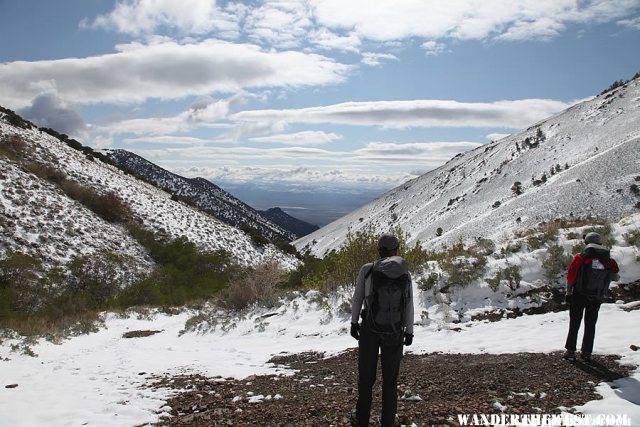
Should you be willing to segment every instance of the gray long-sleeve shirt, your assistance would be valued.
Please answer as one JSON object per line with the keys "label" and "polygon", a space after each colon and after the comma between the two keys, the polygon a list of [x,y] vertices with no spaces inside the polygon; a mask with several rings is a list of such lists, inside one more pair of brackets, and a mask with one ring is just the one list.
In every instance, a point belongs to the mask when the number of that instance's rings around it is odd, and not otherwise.
{"label": "gray long-sleeve shirt", "polygon": [[[376,265],[376,270],[383,272],[388,276],[392,278],[396,278],[406,274],[409,276],[409,288],[408,297],[405,303],[405,319],[406,323],[405,327],[408,334],[413,334],[414,313],[412,289],[411,280],[406,262],[402,257],[396,256],[381,259]],[[356,281],[356,285],[352,302],[352,323],[358,323],[360,314],[365,297],[365,277],[375,263],[367,263],[361,267]]]}

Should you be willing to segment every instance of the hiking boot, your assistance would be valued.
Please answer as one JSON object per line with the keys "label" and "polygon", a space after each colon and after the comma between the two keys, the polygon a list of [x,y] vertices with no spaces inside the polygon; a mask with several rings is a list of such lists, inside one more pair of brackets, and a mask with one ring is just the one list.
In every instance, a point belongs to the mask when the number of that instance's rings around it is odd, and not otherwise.
{"label": "hiking boot", "polygon": [[575,361],[576,359],[575,351],[571,350],[566,350],[566,351],[563,356],[563,359],[566,360],[571,361]]}
{"label": "hiking boot", "polygon": [[587,362],[591,362],[592,358],[592,357],[591,353],[583,352],[582,351],[580,357],[582,361]]}

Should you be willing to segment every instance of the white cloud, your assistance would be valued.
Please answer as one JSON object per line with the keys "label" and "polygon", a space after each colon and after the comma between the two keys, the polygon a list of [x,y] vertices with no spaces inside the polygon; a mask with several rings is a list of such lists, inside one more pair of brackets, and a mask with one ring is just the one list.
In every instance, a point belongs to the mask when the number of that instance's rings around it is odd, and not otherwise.
{"label": "white cloud", "polygon": [[381,65],[383,60],[392,60],[399,61],[398,57],[392,54],[381,53],[367,52],[363,52],[362,55],[362,63],[371,66],[377,66]]}
{"label": "white cloud", "polygon": [[236,92],[246,88],[287,87],[313,86],[341,83],[352,68],[325,56],[292,51],[263,50],[257,46],[248,44],[236,44],[214,40],[206,40],[198,43],[181,44],[164,41],[153,44],[132,43],[118,46],[119,52],[99,56],[30,62],[20,61],[0,64],[0,84],[1,102],[14,108],[25,107],[36,95],[53,90],[64,100],[80,104],[109,103],[132,103],[145,101],[150,98],[177,99],[192,95],[204,95],[216,92]]}
{"label": "white cloud", "polygon": [[384,42],[416,38],[420,40],[437,42],[444,39],[475,40],[494,39],[512,40],[549,39],[561,33],[569,24],[582,23],[614,22],[638,29],[638,17],[632,18],[640,9],[637,0],[523,0],[515,2],[511,0],[459,0],[454,2],[437,0],[378,0],[266,0],[256,3],[218,3],[214,0],[119,0],[111,12],[97,17],[93,21],[85,20],[82,27],[101,28],[135,36],[156,34],[160,29],[171,29],[181,34],[215,34],[217,38],[236,39],[243,37],[271,46],[290,48],[304,46],[308,43],[322,49],[355,50],[366,40]]}
{"label": "white cloud", "polygon": [[625,19],[618,21],[618,24],[632,29],[639,30],[640,30],[640,16],[637,17],[628,19]]}
{"label": "white cloud", "polygon": [[250,138],[251,141],[267,143],[275,143],[289,145],[318,145],[328,143],[337,140],[342,139],[342,135],[320,131],[304,131],[296,133],[272,135],[261,137]]}
{"label": "white cloud", "polygon": [[173,29],[181,33],[192,34],[201,34],[216,30],[220,33],[235,36],[239,34],[238,20],[241,16],[235,15],[242,10],[237,9],[227,10],[217,8],[215,0],[119,0],[113,10],[109,13],[97,16],[93,21],[84,20],[80,26],[84,28],[102,28],[130,35],[153,34],[161,28]]}
{"label": "white cloud", "polygon": [[148,136],[133,138],[126,138],[122,140],[123,143],[128,144],[136,144],[145,143],[156,144],[179,145],[186,145],[190,146],[197,145],[202,145],[210,142],[210,140],[194,137],[184,136],[180,136],[165,135],[161,136]]}
{"label": "white cloud", "polygon": [[352,102],[299,109],[277,110],[263,110],[245,111],[230,115],[230,119],[242,122],[263,122],[284,121],[288,123],[327,123],[362,126],[376,126],[388,128],[431,127],[498,127],[520,129],[567,108],[571,105],[560,101],[538,99],[499,101],[488,103],[466,103],[454,101],[428,100],[402,101]]}
{"label": "white cloud", "polygon": [[407,39],[414,37],[429,40],[437,40],[446,38],[463,39],[484,39],[496,37],[506,39],[546,39],[557,35],[570,23],[606,22],[624,18],[638,11],[640,5],[634,0],[588,0],[584,1],[566,0],[524,0],[516,2],[509,0],[492,0],[488,1],[464,0],[445,2],[438,0],[405,0],[400,2],[389,0],[373,1],[365,0],[312,0],[314,15],[319,23],[332,29],[352,29],[363,39],[382,41]]}
{"label": "white cloud", "polygon": [[340,168],[324,168],[300,166],[290,166],[282,165],[270,167],[227,166],[215,167],[177,167],[170,169],[175,173],[190,177],[203,177],[214,182],[245,183],[257,183],[264,185],[284,184],[299,186],[309,186],[315,189],[320,185],[327,184],[335,191],[337,185],[347,186],[351,185],[360,187],[365,186],[380,188],[392,188],[416,176],[409,172],[392,172],[384,173]]}
{"label": "white cloud", "polygon": [[424,43],[420,46],[426,51],[426,55],[431,56],[436,56],[444,52],[446,48],[446,46],[444,43],[440,43],[432,40]]}
{"label": "white cloud", "polygon": [[360,158],[368,161],[414,163],[428,163],[434,165],[439,165],[444,163],[457,154],[463,152],[476,148],[483,144],[472,142],[441,142],[419,143],[391,143],[371,142],[365,147],[354,152]]}
{"label": "white cloud", "polygon": [[320,28],[309,35],[310,42],[320,49],[329,50],[336,50],[358,52],[362,43],[358,35],[352,32],[346,35],[341,35],[325,28]]}
{"label": "white cloud", "polygon": [[287,48],[298,47],[306,38],[307,33],[313,29],[313,24],[310,13],[306,2],[285,0],[272,0],[263,2],[261,6],[251,9],[244,22],[244,30],[252,40],[261,41],[265,42],[270,45],[282,48]]}

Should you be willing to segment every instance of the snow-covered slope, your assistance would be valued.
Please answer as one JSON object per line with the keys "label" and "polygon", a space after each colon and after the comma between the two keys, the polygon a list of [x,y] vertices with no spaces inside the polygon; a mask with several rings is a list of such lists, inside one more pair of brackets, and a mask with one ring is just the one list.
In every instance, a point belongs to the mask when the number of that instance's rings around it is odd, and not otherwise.
{"label": "snow-covered slope", "polygon": [[[257,247],[248,235],[195,208],[171,199],[171,195],[116,168],[70,147],[58,139],[33,127],[17,127],[7,123],[8,116],[0,112],[0,139],[5,141],[17,137],[32,152],[29,156],[40,163],[53,166],[63,171],[68,178],[101,193],[113,192],[130,207],[136,220],[153,231],[164,233],[174,238],[184,236],[205,250],[228,249],[242,264],[253,264],[265,259],[277,258],[287,265],[293,265],[296,261],[278,250],[272,245]],[[25,253],[44,254],[46,260],[63,262],[77,254],[88,254],[100,249],[109,249],[119,254],[145,259],[144,250],[127,235],[123,227],[107,223],[78,203],[70,200],[61,190],[19,167],[17,163],[6,157],[0,157],[0,192],[2,205],[3,241],[2,254],[9,248]]]}
{"label": "snow-covered slope", "polygon": [[[511,235],[514,230],[535,226],[541,222],[564,217],[583,217],[592,216],[616,219],[637,209],[640,197],[630,189],[640,175],[640,79],[637,78],[620,87],[572,107],[558,115],[503,139],[457,156],[441,167],[395,188],[376,200],[313,233],[293,242],[298,249],[309,248],[314,254],[321,255],[343,244],[348,229],[357,230],[371,226],[377,231],[387,230],[390,226],[400,226],[411,235],[411,241],[419,240],[430,247],[480,237],[499,239]],[[512,188],[516,182],[520,182],[522,194],[516,195]],[[443,234],[437,237],[439,227]]]}
{"label": "snow-covered slope", "polygon": [[223,222],[236,227],[249,226],[271,241],[290,241],[296,238],[295,234],[282,228],[263,216],[251,207],[216,185],[203,178],[196,178],[190,179],[174,174],[135,154],[121,149],[115,150],[105,150],[107,156],[122,168],[149,183],[173,195],[182,198],[206,212],[210,213]]}

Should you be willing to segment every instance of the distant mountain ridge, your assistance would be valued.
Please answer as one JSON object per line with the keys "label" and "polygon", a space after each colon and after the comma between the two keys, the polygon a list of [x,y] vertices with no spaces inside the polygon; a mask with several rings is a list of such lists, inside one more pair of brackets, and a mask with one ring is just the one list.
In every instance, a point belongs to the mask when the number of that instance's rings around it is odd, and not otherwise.
{"label": "distant mountain ridge", "polygon": [[278,225],[284,229],[288,230],[300,237],[302,237],[319,229],[319,227],[296,218],[288,214],[279,207],[274,207],[267,210],[258,211],[263,217]]}
{"label": "distant mountain ridge", "polygon": [[173,195],[175,199],[184,201],[211,214],[223,222],[238,228],[249,227],[255,230],[261,235],[271,241],[291,241],[302,235],[291,231],[272,221],[256,210],[216,185],[203,178],[186,178],[168,171],[136,154],[122,149],[104,150],[108,158],[120,167],[137,177]]}
{"label": "distant mountain ridge", "polygon": [[426,247],[436,248],[461,241],[468,242],[478,238],[505,239],[517,232],[555,219],[598,217],[616,220],[640,209],[640,76],[615,86],[590,100],[575,105],[561,113],[502,139],[455,156],[444,165],[398,187],[359,209],[294,242],[298,250],[308,250],[320,256],[344,244],[348,232],[366,229],[382,232],[398,226],[410,234],[410,244],[419,240]]}

